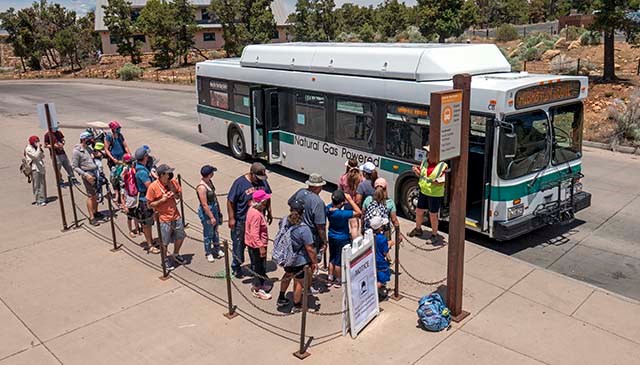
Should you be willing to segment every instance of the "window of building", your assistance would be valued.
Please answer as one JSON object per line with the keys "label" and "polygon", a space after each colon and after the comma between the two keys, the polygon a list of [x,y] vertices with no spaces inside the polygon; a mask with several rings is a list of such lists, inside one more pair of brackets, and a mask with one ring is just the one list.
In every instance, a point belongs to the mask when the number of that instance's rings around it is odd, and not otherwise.
{"label": "window of building", "polygon": [[337,99],[336,104],[335,133],[335,139],[336,143],[354,147],[369,151],[373,150],[375,143],[375,120],[373,110],[373,104],[369,102],[364,102],[346,99]]}
{"label": "window of building", "polygon": [[249,86],[244,84],[234,83],[233,88],[233,110],[246,115],[250,115],[250,91]]}
{"label": "window of building", "polygon": [[210,19],[210,15],[208,9],[205,8],[201,10],[201,17],[203,21],[209,21]]}
{"label": "window of building", "polygon": [[131,20],[135,22],[139,17],[141,13],[141,9],[132,9],[131,12]]}
{"label": "window of building", "polygon": [[134,41],[137,42],[144,43],[146,42],[146,38],[145,35],[134,35],[133,38]]}
{"label": "window of building", "polygon": [[203,41],[207,42],[208,41],[215,41],[216,39],[216,34],[213,32],[206,32],[204,33],[203,34]]}
{"label": "window of building", "polygon": [[387,155],[401,159],[415,161],[419,160],[417,157],[423,153],[423,146],[429,143],[429,117],[427,109],[410,106],[394,104],[388,104],[386,112],[386,126],[385,147]]}
{"label": "window of building", "polygon": [[209,84],[210,88],[210,106],[225,109],[229,109],[228,96],[228,82],[221,80],[210,80]]}
{"label": "window of building", "polygon": [[109,39],[110,37],[110,43],[113,44],[118,44],[120,41],[120,37],[118,37],[114,35],[110,34]]}
{"label": "window of building", "polygon": [[322,140],[326,139],[326,121],[325,110],[326,98],[322,95],[303,92],[296,92],[295,116],[294,121],[294,132],[297,134],[306,135],[310,137]]}
{"label": "window of building", "polygon": [[274,28],[272,32],[272,39],[279,39],[279,32],[277,28]]}

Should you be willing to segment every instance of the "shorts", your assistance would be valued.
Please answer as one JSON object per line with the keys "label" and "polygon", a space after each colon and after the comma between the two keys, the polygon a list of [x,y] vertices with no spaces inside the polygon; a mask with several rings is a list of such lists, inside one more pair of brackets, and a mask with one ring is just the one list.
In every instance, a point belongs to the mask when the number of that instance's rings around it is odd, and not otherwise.
{"label": "shorts", "polygon": [[126,214],[128,219],[137,219],[137,208],[133,207],[135,208],[127,208],[127,210]]}
{"label": "shorts", "polygon": [[96,183],[91,183],[83,176],[82,178],[83,184],[85,188],[86,193],[89,197],[93,197],[97,195],[96,187]]}
{"label": "shorts", "polygon": [[301,266],[284,267],[284,272],[290,274],[295,274],[292,276],[296,279],[304,279],[304,269],[306,265],[299,265]]}
{"label": "shorts", "polygon": [[140,224],[147,226],[152,226],[154,223],[154,211],[147,207],[147,202],[142,200],[138,202],[138,206],[136,209],[136,217]]}
{"label": "shorts", "polygon": [[390,269],[386,268],[388,269],[377,271],[377,281],[382,284],[385,284],[390,281],[391,277]]}
{"label": "shorts", "polygon": [[185,239],[186,235],[184,230],[184,226],[181,219],[177,219],[177,220],[169,222],[160,222],[161,237],[163,244],[167,245],[171,243],[175,243],[177,241],[181,241]]}
{"label": "shorts", "polygon": [[330,263],[336,266],[340,267],[341,265],[342,248],[347,245],[351,243],[349,240],[341,241],[336,241],[329,239],[329,259]]}
{"label": "shorts", "polygon": [[425,195],[420,192],[418,199],[417,209],[423,209],[427,210],[432,213],[438,213],[442,204],[443,197],[434,197]]}

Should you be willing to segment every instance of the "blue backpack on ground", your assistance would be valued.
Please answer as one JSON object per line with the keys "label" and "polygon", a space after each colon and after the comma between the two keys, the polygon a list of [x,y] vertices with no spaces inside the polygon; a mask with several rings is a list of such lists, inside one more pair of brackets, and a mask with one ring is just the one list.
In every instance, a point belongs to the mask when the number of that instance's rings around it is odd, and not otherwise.
{"label": "blue backpack on ground", "polygon": [[441,331],[449,327],[451,319],[449,310],[444,301],[439,293],[434,293],[421,297],[417,311],[419,322],[426,330],[434,332]]}

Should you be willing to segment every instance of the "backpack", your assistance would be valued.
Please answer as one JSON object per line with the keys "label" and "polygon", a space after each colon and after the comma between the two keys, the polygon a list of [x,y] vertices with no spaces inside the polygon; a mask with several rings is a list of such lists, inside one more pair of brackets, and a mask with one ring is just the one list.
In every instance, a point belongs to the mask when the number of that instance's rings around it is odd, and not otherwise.
{"label": "backpack", "polygon": [[425,296],[420,299],[417,311],[419,324],[425,329],[429,331],[436,332],[441,331],[449,327],[451,319],[449,310],[439,293],[435,292],[426,296]]}
{"label": "backpack", "polygon": [[121,184],[123,171],[125,166],[121,164],[117,164],[111,168],[111,174],[110,178],[112,186],[117,187],[115,188],[120,187]]}
{"label": "backpack", "polygon": [[130,196],[138,196],[138,191],[136,183],[136,179],[135,175],[136,173],[135,169],[132,165],[131,167],[127,168],[123,174],[122,177],[125,193]]}
{"label": "backpack", "polygon": [[31,183],[32,177],[32,170],[31,163],[27,161],[26,152],[23,158],[22,159],[21,164],[19,167],[19,171],[23,174],[24,174],[27,179],[27,183]]}
{"label": "backpack", "polygon": [[371,202],[367,207],[365,211],[364,218],[364,228],[365,230],[370,228],[370,223],[371,219],[375,216],[380,216],[380,217],[389,219],[389,212],[387,208],[386,203],[379,203],[373,198]]}
{"label": "backpack", "polygon": [[293,249],[293,242],[291,234],[297,228],[301,227],[302,224],[299,225],[286,227],[286,218],[281,220],[280,227],[273,241],[274,242],[272,254],[272,259],[279,265],[285,267],[293,266],[296,257],[296,253]]}

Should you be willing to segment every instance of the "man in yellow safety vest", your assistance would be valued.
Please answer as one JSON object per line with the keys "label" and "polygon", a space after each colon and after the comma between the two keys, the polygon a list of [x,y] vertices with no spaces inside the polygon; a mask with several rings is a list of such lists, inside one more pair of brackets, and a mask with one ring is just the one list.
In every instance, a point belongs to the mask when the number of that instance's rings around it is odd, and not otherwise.
{"label": "man in yellow safety vest", "polygon": [[418,237],[423,235],[422,226],[424,219],[425,210],[429,210],[429,218],[431,226],[431,240],[434,241],[438,238],[438,213],[444,197],[445,187],[445,172],[448,167],[446,163],[442,161],[435,163],[428,163],[428,156],[431,148],[428,145],[423,147],[427,152],[420,166],[413,166],[412,170],[419,178],[418,185],[420,190],[416,209],[416,226],[408,235],[411,237]]}

